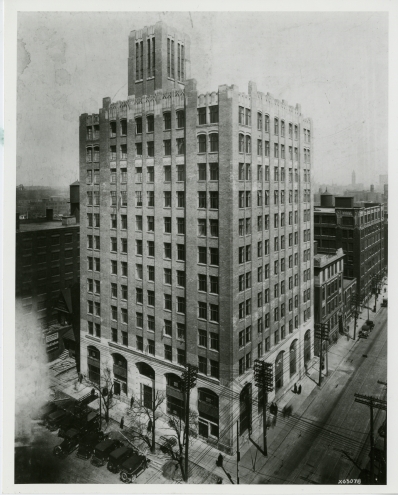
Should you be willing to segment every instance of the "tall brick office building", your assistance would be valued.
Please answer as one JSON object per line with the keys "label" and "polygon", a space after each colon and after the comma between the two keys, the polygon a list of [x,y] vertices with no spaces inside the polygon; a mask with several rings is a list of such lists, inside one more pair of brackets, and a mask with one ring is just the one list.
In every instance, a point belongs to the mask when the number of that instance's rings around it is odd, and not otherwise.
{"label": "tall brick office building", "polygon": [[160,22],[129,35],[128,100],[113,103],[106,97],[98,114],[80,116],[80,165],[82,254],[81,301],[81,370],[95,380],[105,367],[114,371],[115,391],[124,400],[132,394],[148,402],[154,389],[167,392],[167,413],[178,413],[183,404],[180,377],[186,362],[199,366],[198,383],[191,395],[191,408],[199,412],[199,435],[225,452],[236,450],[236,420],[240,421],[241,442],[247,440],[248,430],[258,428],[260,411],[252,375],[252,362],[259,357],[274,364],[276,399],[303,374],[304,363],[313,357],[313,288],[312,277],[313,265],[311,197],[312,122],[302,116],[300,106],[293,107],[257,90],[252,82],[247,95],[234,86],[220,85],[217,92],[198,95],[195,79],[190,79],[190,42],[187,36]]}

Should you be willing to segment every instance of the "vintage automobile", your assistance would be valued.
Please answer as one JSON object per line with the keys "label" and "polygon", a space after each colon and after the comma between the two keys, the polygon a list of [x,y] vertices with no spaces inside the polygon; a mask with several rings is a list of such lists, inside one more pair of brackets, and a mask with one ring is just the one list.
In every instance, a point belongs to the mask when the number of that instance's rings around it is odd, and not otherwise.
{"label": "vintage automobile", "polygon": [[47,428],[51,431],[56,431],[68,415],[67,411],[61,410],[56,410],[56,411],[52,413],[48,416],[46,420],[46,424]]}
{"label": "vintage automobile", "polygon": [[123,446],[113,451],[109,456],[107,467],[108,470],[114,473],[118,473],[120,470],[121,464],[138,451],[130,447]]}
{"label": "vintage automobile", "polygon": [[382,305],[382,307],[387,307],[388,303],[388,299],[387,298],[383,298]]}
{"label": "vintage automobile", "polygon": [[372,330],[374,327],[374,322],[371,320],[367,320],[365,324],[366,325],[368,326],[370,331],[372,331]]}
{"label": "vintage automobile", "polygon": [[120,479],[125,483],[130,483],[134,481],[148,466],[150,460],[145,457],[144,455],[134,454],[126,460],[121,466],[120,473]]}
{"label": "vintage automobile", "polygon": [[74,429],[69,429],[65,434],[63,442],[59,446],[54,447],[53,454],[57,457],[64,457],[71,453],[78,447],[80,436],[78,430]]}
{"label": "vintage automobile", "polygon": [[92,457],[91,462],[94,466],[99,467],[103,466],[108,460],[111,453],[115,450],[123,446],[123,443],[119,440],[111,439],[107,439],[96,445]]}
{"label": "vintage automobile", "polygon": [[84,459],[89,459],[91,456],[96,445],[97,445],[104,440],[105,436],[103,432],[94,430],[88,433],[81,439],[79,443],[79,447],[77,453],[77,457]]}
{"label": "vintage automobile", "polygon": [[57,436],[63,437],[68,429],[73,428],[78,429],[81,434],[85,434],[89,431],[98,430],[100,426],[99,423],[99,416],[96,412],[92,411],[87,414],[86,412],[82,415],[74,415],[67,418],[61,423],[59,431]]}

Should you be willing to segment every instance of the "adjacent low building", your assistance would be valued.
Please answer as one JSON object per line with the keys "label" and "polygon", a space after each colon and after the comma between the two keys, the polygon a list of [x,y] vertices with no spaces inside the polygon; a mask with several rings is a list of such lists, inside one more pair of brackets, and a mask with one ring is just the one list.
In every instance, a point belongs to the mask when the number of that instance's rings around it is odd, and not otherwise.
{"label": "adjacent low building", "polygon": [[360,205],[354,204],[353,197],[334,197],[330,194],[326,193],[321,196],[321,206],[314,209],[314,237],[318,244],[319,251],[327,249],[337,249],[342,248],[345,255],[344,270],[344,276],[348,278],[356,277],[357,283],[357,290],[361,300],[367,300],[371,295],[375,280],[381,278],[384,272],[384,211],[383,204],[377,203],[364,203]]}

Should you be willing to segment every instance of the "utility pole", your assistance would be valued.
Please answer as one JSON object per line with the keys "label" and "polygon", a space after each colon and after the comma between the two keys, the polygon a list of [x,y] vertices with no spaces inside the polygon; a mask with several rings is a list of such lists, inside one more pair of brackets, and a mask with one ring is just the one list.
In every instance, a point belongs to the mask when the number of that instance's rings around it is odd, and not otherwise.
{"label": "utility pole", "polygon": [[255,384],[258,388],[262,390],[263,398],[262,396],[263,404],[263,455],[267,457],[267,436],[266,413],[268,395],[268,392],[273,392],[273,364],[257,359],[254,362],[254,374]]}
{"label": "utility pole", "polygon": [[239,464],[240,458],[239,441],[239,422],[238,420],[236,424],[237,428],[237,484],[239,484]]}
{"label": "utility pole", "polygon": [[[322,374],[323,349],[323,342],[325,339],[328,343],[329,335],[329,322],[327,323],[323,323],[315,325],[315,337],[319,339],[320,341],[320,350],[319,373],[319,386],[321,386]],[[326,346],[326,363],[327,361],[327,354],[328,346]],[[327,377],[328,370],[326,371],[326,375]]]}
{"label": "utility pole", "polygon": [[353,340],[356,340],[356,333],[357,321],[359,314],[358,310],[359,306],[360,300],[359,294],[355,294],[353,297],[354,307],[354,335]]}
{"label": "utility pole", "polygon": [[355,402],[367,405],[370,409],[370,464],[371,480],[371,484],[374,484],[374,427],[373,408],[380,409],[387,411],[387,401],[370,396],[355,393]]}
{"label": "utility pole", "polygon": [[185,429],[185,481],[188,482],[189,475],[188,470],[188,464],[189,432],[189,427],[190,425],[189,416],[190,408],[189,410],[190,400],[190,390],[196,386],[196,381],[197,377],[198,369],[197,367],[190,364],[186,364],[186,369],[183,373],[182,378],[185,395],[186,406]]}

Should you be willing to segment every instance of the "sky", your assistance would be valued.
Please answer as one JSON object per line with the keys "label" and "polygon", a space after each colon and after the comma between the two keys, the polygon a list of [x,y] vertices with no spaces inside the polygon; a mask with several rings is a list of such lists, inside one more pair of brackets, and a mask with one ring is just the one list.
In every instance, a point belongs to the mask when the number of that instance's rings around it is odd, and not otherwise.
{"label": "sky", "polygon": [[236,84],[240,91],[247,93],[249,80],[256,82],[258,90],[294,105],[300,103],[303,116],[313,118],[313,180],[318,183],[350,184],[353,169],[358,180],[367,186],[378,183],[379,174],[387,174],[388,164],[388,13],[375,12],[104,12],[18,12],[17,140],[17,184],[32,185],[65,186],[78,179],[78,133],[79,115],[83,113],[98,113],[103,98],[108,96],[114,101],[127,99],[128,33],[162,20],[187,33],[191,39],[191,77],[196,79],[199,92],[216,91],[219,85]]}

